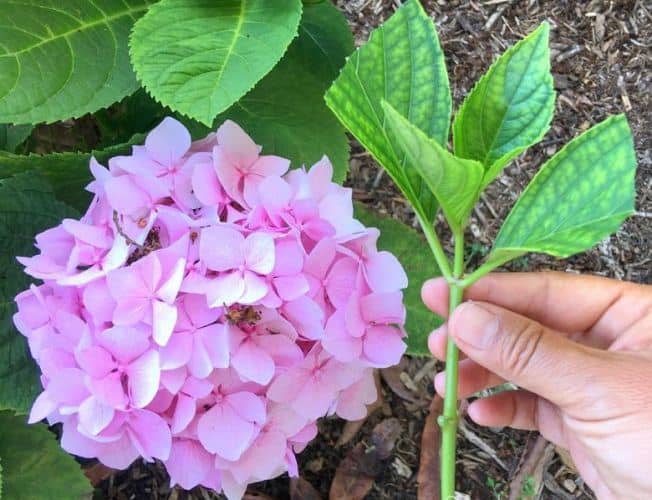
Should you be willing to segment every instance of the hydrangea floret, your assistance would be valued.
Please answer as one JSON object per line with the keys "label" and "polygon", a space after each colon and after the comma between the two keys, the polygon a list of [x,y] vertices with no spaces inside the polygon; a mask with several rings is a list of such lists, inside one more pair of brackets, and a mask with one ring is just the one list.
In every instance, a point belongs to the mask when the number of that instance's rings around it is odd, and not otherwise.
{"label": "hydrangea floret", "polygon": [[296,456],[317,433],[316,420],[331,413],[350,420],[360,419],[377,396],[372,370],[396,364],[405,350],[403,290],[407,285],[407,275],[393,254],[377,250],[378,229],[366,228],[353,217],[352,192],[332,182],[333,168],[326,156],[309,169],[289,170],[290,160],[261,153],[261,149],[235,122],[227,121],[205,138],[194,143],[183,124],[166,117],[129,156],[110,158],[107,168],[91,159],[90,168],[94,178],[87,189],[95,196],[80,220],[66,219],[35,237],[39,255],[19,258],[29,275],[43,282],[19,294],[14,321],[40,367],[43,390],[34,403],[28,420],[62,424],[61,447],[79,457],[96,458],[109,467],[124,469],[138,458],[163,461],[173,483],[187,489],[200,485],[224,492],[229,499],[240,499],[249,483],[287,473],[298,475]]}

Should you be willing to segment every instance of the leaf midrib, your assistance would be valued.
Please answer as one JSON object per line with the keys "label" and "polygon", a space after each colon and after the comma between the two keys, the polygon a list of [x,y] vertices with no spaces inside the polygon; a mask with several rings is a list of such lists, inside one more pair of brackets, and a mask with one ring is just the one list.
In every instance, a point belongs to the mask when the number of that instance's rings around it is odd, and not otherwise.
{"label": "leaf midrib", "polygon": [[[129,8],[113,15],[107,16],[85,23],[80,22],[79,26],[73,29],[45,38],[34,44],[13,52],[6,52],[0,55],[0,58],[5,57],[15,57],[23,53],[61,38],[67,39],[70,35],[87,30],[102,24],[108,24],[117,19],[127,16],[134,17],[131,15],[148,9],[149,4],[133,8]],[[70,17],[69,14],[50,7],[36,6],[44,9],[66,14]],[[21,7],[23,4],[15,2],[8,2]],[[81,20],[73,17],[77,21]]]}

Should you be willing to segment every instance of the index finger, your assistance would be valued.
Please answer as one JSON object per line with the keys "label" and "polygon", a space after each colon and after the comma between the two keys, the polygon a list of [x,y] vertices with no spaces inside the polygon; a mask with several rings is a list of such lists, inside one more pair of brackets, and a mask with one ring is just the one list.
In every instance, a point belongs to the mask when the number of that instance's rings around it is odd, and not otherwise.
{"label": "index finger", "polygon": [[[625,282],[600,277],[557,272],[534,272],[530,273],[493,273],[482,278],[465,291],[465,299],[489,302],[528,317],[553,329],[568,333],[591,331],[593,339],[590,343],[598,347],[607,347],[627,326],[627,320],[632,314],[633,302],[640,286]],[[436,278],[423,285],[422,296],[427,306],[444,317],[448,316],[448,287],[445,281]]]}

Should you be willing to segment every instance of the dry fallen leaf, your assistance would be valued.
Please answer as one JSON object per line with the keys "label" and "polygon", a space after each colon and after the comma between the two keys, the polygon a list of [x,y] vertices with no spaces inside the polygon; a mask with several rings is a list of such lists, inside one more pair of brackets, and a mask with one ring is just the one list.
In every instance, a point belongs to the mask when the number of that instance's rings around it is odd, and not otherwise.
{"label": "dry fallen leaf", "polygon": [[311,483],[300,477],[296,478],[290,478],[290,500],[321,500],[321,495],[317,491],[312,485]]}
{"label": "dry fallen leaf", "polygon": [[372,488],[374,480],[383,470],[386,466],[385,461],[389,458],[402,431],[400,422],[395,418],[389,418],[379,423],[373,430],[368,447],[363,443],[359,443],[351,450],[338,466],[329,494],[329,500],[362,500]]}
{"label": "dry fallen leaf", "polygon": [[421,448],[419,469],[417,479],[418,487],[417,498],[420,500],[440,500],[440,463],[439,454],[441,434],[440,428],[437,422],[438,417],[442,411],[443,401],[441,397],[435,395],[430,405],[430,410],[425,422],[421,439]]}

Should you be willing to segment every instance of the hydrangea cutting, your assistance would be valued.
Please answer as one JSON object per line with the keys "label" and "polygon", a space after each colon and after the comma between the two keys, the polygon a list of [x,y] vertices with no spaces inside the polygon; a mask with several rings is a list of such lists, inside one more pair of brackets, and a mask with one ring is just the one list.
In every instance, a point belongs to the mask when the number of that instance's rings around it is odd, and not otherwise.
{"label": "hydrangea cutting", "polygon": [[298,475],[296,456],[317,433],[316,420],[331,413],[350,420],[360,419],[377,396],[372,370],[397,364],[405,350],[403,289],[407,287],[407,275],[394,255],[377,249],[378,230],[365,227],[353,217],[352,191],[331,182],[333,169],[326,156],[312,167],[290,170],[290,160],[261,153],[261,148],[235,123],[228,120],[206,138],[193,142],[185,126],[168,116],[127,156],[112,157],[106,167],[91,159],[93,201],[81,219],[68,219],[36,236],[37,256],[19,258],[27,274],[40,281],[16,297],[15,327],[28,339],[30,352],[40,367],[43,390],[34,403],[28,421],[62,425],[61,446],[79,457],[96,458],[109,467],[124,469],[137,459],[163,461],[173,483],[187,489],[200,485],[224,492],[230,500],[241,498],[248,484],[286,473]]}

